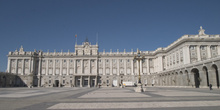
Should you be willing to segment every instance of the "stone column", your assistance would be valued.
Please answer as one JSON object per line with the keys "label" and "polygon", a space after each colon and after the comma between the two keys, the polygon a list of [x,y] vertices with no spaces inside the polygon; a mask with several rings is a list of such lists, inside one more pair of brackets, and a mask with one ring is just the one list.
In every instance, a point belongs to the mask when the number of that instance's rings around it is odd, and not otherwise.
{"label": "stone column", "polygon": [[198,61],[202,61],[201,60],[200,47],[200,45],[197,45],[197,57]]}
{"label": "stone column", "polygon": [[112,74],[113,72],[112,73],[113,69],[112,66],[113,68],[112,59],[109,60],[110,66],[110,75],[114,75]]}
{"label": "stone column", "polygon": [[14,60],[16,61],[15,66],[15,72],[17,76],[18,73],[18,59]]}
{"label": "stone column", "polygon": [[56,61],[57,60],[53,59],[53,75],[55,75],[56,70],[56,66],[55,65]]}
{"label": "stone column", "polygon": [[[40,78],[42,77],[38,76],[37,77],[38,82],[38,86],[39,88],[41,83],[40,82],[41,79]],[[34,82],[34,81],[33,80],[33,82]]]}
{"label": "stone column", "polygon": [[89,73],[90,75],[91,71],[91,61],[92,60],[88,59],[88,63],[89,67],[88,65]]}
{"label": "stone column", "polygon": [[46,75],[50,74],[49,73],[49,60],[47,58],[46,63]]}
{"label": "stone column", "polygon": [[63,73],[63,60],[61,58],[60,63],[60,77]]}
{"label": "stone column", "polygon": [[124,75],[127,75],[127,64],[126,66],[127,60],[125,59],[123,60],[124,66]]}
{"label": "stone column", "polygon": [[134,62],[132,58],[131,61],[131,75],[134,75]]}
{"label": "stone column", "polygon": [[103,59],[103,74],[104,76],[106,72],[105,68],[105,65],[106,59]]}
{"label": "stone column", "polygon": [[77,72],[77,60],[75,58],[73,61],[73,67],[74,65],[73,71],[74,76]]}
{"label": "stone column", "polygon": [[83,76],[81,76],[80,81],[80,87],[83,87]]}
{"label": "stone column", "polygon": [[149,59],[146,59],[147,72],[148,75],[150,75],[150,68],[149,63]]}
{"label": "stone column", "polygon": [[211,54],[210,45],[208,45],[207,48],[207,55],[208,59],[211,58]]}
{"label": "stone column", "polygon": [[32,63],[32,58],[30,58],[29,61],[29,74],[31,74],[31,63],[32,65],[31,61]]}
{"label": "stone column", "polygon": [[[218,45],[217,48],[218,55],[220,55],[220,45]],[[220,76],[220,75],[219,74],[219,76]]]}
{"label": "stone column", "polygon": [[143,71],[142,60],[140,60],[140,75],[143,75]]}
{"label": "stone column", "polygon": [[67,75],[69,75],[69,67],[70,59],[68,59],[66,60],[67,64]]}
{"label": "stone column", "polygon": [[38,71],[38,75],[41,75],[41,71],[42,63],[42,58],[39,58],[39,62]]}
{"label": "stone column", "polygon": [[139,66],[140,62],[137,60],[136,59],[136,63],[137,67],[136,65],[137,69],[137,73],[134,75],[137,75],[138,77],[139,73]]}
{"label": "stone column", "polygon": [[90,87],[90,76],[88,76],[88,87]]}
{"label": "stone column", "polygon": [[117,60],[117,75],[121,74],[120,73],[119,61],[121,60],[117,59],[116,62]]}
{"label": "stone column", "polygon": [[95,66],[95,69],[96,73],[93,73],[97,75],[99,74],[99,68],[98,61],[100,60],[97,59],[95,60],[94,60],[96,68]]}
{"label": "stone column", "polygon": [[83,72],[84,68],[84,60],[82,58],[81,63],[81,73],[84,73],[84,70]]}
{"label": "stone column", "polygon": [[73,81],[72,81],[74,88],[76,86],[75,83],[75,76],[73,76]]}
{"label": "stone column", "polygon": [[95,77],[95,87],[97,87],[97,74]]}
{"label": "stone column", "polygon": [[8,62],[7,71],[9,73],[11,73],[11,59],[8,58]]}
{"label": "stone column", "polygon": [[62,84],[61,80],[62,82],[61,77],[60,75],[59,77],[59,83],[58,87],[62,87],[60,85]]}
{"label": "stone column", "polygon": [[25,61],[24,63],[25,59],[22,59],[22,71],[21,75],[24,75],[25,71],[24,72],[25,68]]}

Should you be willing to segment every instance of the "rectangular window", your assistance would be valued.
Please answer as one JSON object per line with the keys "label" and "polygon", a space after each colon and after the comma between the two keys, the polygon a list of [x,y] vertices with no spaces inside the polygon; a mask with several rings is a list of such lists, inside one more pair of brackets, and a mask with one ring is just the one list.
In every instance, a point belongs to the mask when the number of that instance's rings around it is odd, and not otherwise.
{"label": "rectangular window", "polygon": [[63,83],[65,83],[65,80],[63,80]]}
{"label": "rectangular window", "polygon": [[49,85],[51,82],[51,80],[49,80]]}

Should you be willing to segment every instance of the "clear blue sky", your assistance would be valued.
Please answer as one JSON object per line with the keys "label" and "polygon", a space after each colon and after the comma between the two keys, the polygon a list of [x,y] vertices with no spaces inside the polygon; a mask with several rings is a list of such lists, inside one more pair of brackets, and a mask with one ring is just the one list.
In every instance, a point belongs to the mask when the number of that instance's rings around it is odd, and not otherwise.
{"label": "clear blue sky", "polygon": [[0,36],[1,40],[0,45],[0,71],[5,71],[7,66],[7,55],[9,51],[14,51],[23,45],[25,51],[43,50],[45,53],[48,49],[52,52],[55,48],[59,52],[62,48],[65,53],[69,48],[72,52],[74,51],[75,39],[74,35],[78,34],[78,44],[81,44],[87,36],[92,45],[96,43],[96,34],[98,31],[99,51],[105,50],[109,52],[111,48],[115,52],[118,48],[121,52],[125,49],[130,52],[132,48],[135,50],[137,49],[149,51],[154,50],[159,47],[165,47],[167,46],[185,34],[198,34],[199,26],[203,26],[205,30],[206,34],[220,34],[220,0],[12,0],[0,0]]}

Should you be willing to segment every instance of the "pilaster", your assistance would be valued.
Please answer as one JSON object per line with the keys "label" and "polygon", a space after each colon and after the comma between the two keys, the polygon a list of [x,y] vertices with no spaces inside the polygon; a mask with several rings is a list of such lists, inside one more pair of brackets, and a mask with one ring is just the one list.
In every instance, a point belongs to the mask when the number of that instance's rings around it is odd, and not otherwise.
{"label": "pilaster", "polygon": [[124,75],[127,75],[127,66],[126,68],[127,64],[126,66],[127,60],[125,59],[123,59],[124,67]]}
{"label": "pilaster", "polygon": [[46,63],[46,75],[50,74],[49,73],[49,60],[47,58]]}
{"label": "pilaster", "polygon": [[30,58],[29,61],[29,74],[31,74],[31,69],[32,71],[31,67],[32,62],[31,64],[32,61],[32,58]]}
{"label": "pilaster", "polygon": [[143,71],[142,60],[140,60],[139,64],[140,62],[140,75],[143,75]]}
{"label": "pilaster", "polygon": [[107,74],[106,73],[106,69],[105,71],[106,64],[105,66],[106,59],[103,59],[103,75]]}
{"label": "pilaster", "polygon": [[220,56],[220,45],[218,45],[217,48],[218,55]]}
{"label": "pilaster", "polygon": [[84,71],[84,60],[82,58],[81,63],[81,71],[82,75],[84,73],[83,69]]}
{"label": "pilaster", "polygon": [[117,75],[121,74],[120,73],[119,61],[121,60],[117,59]]}
{"label": "pilaster", "polygon": [[82,80],[83,80],[83,76],[81,76],[80,79],[80,87],[83,87]]}
{"label": "pilaster", "polygon": [[67,75],[69,75],[69,66],[70,60],[69,59],[65,60],[67,61],[67,69],[66,72],[67,70]]}
{"label": "pilaster", "polygon": [[134,75],[134,61],[135,60],[131,59],[131,75]]}
{"label": "pilaster", "polygon": [[41,71],[42,63],[42,58],[39,58],[39,62],[38,71],[38,75],[41,75]]}
{"label": "pilaster", "polygon": [[57,60],[53,59],[53,75],[55,75],[56,70],[56,66],[55,65],[56,61]]}
{"label": "pilaster", "polygon": [[111,58],[109,61],[110,65],[110,75],[114,75],[112,74],[113,72],[112,73],[113,69],[112,66],[113,68],[113,62]]}
{"label": "pilaster", "polygon": [[197,45],[197,57],[198,61],[202,61],[201,60],[200,47],[200,45]]}
{"label": "pilaster", "polygon": [[[75,58],[73,61],[73,67],[74,65],[73,72],[74,76],[77,72],[77,63],[76,65],[77,61]],[[75,82],[74,81],[74,83],[75,83]]]}
{"label": "pilaster", "polygon": [[90,76],[88,76],[88,87],[90,87]]}
{"label": "pilaster", "polygon": [[210,45],[208,45],[207,48],[207,57],[210,58],[211,58],[211,54]]}
{"label": "pilaster", "polygon": [[33,58],[31,58],[31,67],[30,71],[31,73],[35,73],[35,59]]}
{"label": "pilaster", "polygon": [[9,73],[11,73],[11,59],[8,58],[8,62],[7,71]]}
{"label": "pilaster", "polygon": [[90,75],[91,71],[91,61],[92,60],[88,59],[88,63],[89,67],[88,65],[89,73]]}
{"label": "pilaster", "polygon": [[62,64],[63,60],[61,58],[60,63],[60,72],[59,74],[61,77],[62,73]]}
{"label": "pilaster", "polygon": [[149,58],[145,60],[148,62],[146,62],[147,64],[147,74],[150,75],[150,69],[149,62]]}
{"label": "pilaster", "polygon": [[24,75],[25,71],[24,73],[25,67],[24,68],[25,65],[25,61],[24,63],[25,59],[22,59],[22,70],[21,75]]}

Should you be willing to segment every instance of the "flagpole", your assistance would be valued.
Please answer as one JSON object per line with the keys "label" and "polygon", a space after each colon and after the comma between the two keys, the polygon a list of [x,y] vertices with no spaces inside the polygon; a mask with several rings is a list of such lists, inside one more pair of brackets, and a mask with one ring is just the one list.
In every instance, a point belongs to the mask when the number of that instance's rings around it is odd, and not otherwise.
{"label": "flagpole", "polygon": [[75,36],[76,40],[75,45],[77,45],[77,33]]}

